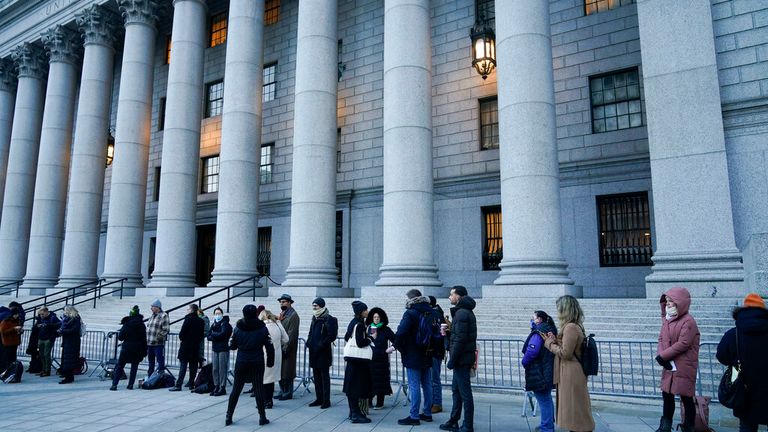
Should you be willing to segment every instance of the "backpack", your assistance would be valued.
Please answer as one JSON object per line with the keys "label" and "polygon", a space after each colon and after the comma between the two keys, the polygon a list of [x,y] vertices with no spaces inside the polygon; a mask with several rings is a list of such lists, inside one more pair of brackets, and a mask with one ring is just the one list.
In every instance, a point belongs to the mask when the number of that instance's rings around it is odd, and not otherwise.
{"label": "backpack", "polygon": [[0,376],[0,380],[7,384],[14,383],[20,383],[24,368],[22,361],[13,361],[8,367]]}
{"label": "backpack", "polygon": [[150,390],[171,387],[175,386],[175,379],[173,375],[166,369],[158,369],[148,378],[142,383],[141,388],[145,390]]}
{"label": "backpack", "polygon": [[[709,426],[709,405],[711,398],[708,396],[695,396],[694,401],[695,413],[694,432],[715,432]],[[680,405],[681,411],[681,418],[685,418],[685,413],[682,401]]]}
{"label": "backpack", "polygon": [[435,347],[442,345],[443,341],[443,337],[440,332],[440,323],[438,318],[430,310],[429,312],[425,312],[420,315],[416,336],[416,344],[427,349],[427,352],[431,352]]}
{"label": "backpack", "polygon": [[582,354],[580,358],[574,354],[581,365],[584,373],[587,377],[597,375],[599,371],[599,359],[598,348],[593,334],[590,334],[585,337],[582,343],[582,348],[581,350]]}

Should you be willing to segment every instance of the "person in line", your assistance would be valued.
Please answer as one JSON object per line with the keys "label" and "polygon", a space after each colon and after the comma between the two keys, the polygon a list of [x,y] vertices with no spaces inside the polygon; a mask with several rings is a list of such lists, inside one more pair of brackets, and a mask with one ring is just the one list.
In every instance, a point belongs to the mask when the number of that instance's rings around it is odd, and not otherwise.
{"label": "person in line", "polygon": [[[432,377],[433,403],[431,411],[433,414],[442,412],[442,392],[441,373],[442,365],[445,359],[445,345],[434,346],[432,352]],[[438,303],[436,297],[430,295],[428,297],[430,301],[430,306],[433,310],[441,325],[445,323],[445,313]]]}
{"label": "person in line", "polygon": [[113,372],[111,391],[116,391],[120,379],[124,374],[125,365],[129,363],[131,364],[127,389],[132,390],[134,385],[140,362],[143,360],[147,352],[147,342],[146,327],[138,305],[134,305],[129,312],[128,316],[124,317],[121,321],[121,327],[118,333],[118,340],[122,341],[121,349],[117,364]]}
{"label": "person in line", "polygon": [[553,383],[556,387],[556,414],[555,419],[558,427],[572,431],[593,431],[595,427],[587,384],[587,378],[578,359],[582,354],[581,349],[583,340],[586,336],[583,325],[584,315],[579,303],[575,297],[566,294],[557,299],[556,304],[558,315],[558,321],[560,325],[559,334],[552,332],[546,333],[545,346],[555,357],[554,364]]}
{"label": "person in line", "polygon": [[35,325],[38,329],[38,348],[42,365],[42,370],[39,375],[41,377],[47,377],[51,375],[52,357],[52,350],[55,340],[58,336],[58,330],[61,325],[61,322],[54,312],[50,312],[47,307],[43,306],[38,311]]}
{"label": "person in line", "polygon": [[258,311],[255,305],[248,304],[243,309],[243,318],[237,321],[229,347],[237,352],[232,393],[230,394],[226,413],[225,426],[231,426],[233,414],[246,381],[252,381],[253,385],[259,418],[259,425],[265,425],[269,423],[266,415],[262,384],[265,367],[265,360],[264,356],[266,351],[266,367],[274,367],[275,355],[273,346],[270,340],[269,333],[263,321],[258,318]]}
{"label": "person in line", "polygon": [[[368,327],[367,332],[373,340],[373,357],[370,365],[372,386],[372,394],[369,404],[375,410],[383,409],[385,396],[393,394],[391,384],[390,357],[391,351],[387,351],[390,343],[395,344],[395,335],[392,329],[387,325],[389,324],[388,317],[384,310],[378,307],[374,307],[369,312],[365,320]],[[373,399],[374,395],[376,398],[375,405]]]}
{"label": "person in line", "polygon": [[685,418],[679,428],[684,432],[693,432],[695,421],[695,407],[694,402],[696,378],[700,340],[700,333],[695,320],[689,312],[691,297],[687,289],[680,287],[674,287],[662,295],[660,299],[661,318],[662,323],[658,340],[656,361],[663,367],[661,382],[661,387],[663,402],[663,412],[657,432],[671,432],[675,409],[675,395],[679,395],[685,411]]}
{"label": "person in line", "polygon": [[[474,401],[470,382],[471,370],[475,367],[477,351],[477,331],[476,318],[473,311],[476,305],[475,300],[468,295],[467,288],[459,285],[452,287],[448,301],[453,305],[450,310],[451,318],[451,328],[445,332],[449,335],[449,356],[447,368],[453,370],[452,387],[452,408],[449,420],[445,423],[440,425],[441,430],[468,432],[474,431]],[[464,410],[464,419],[460,428],[459,421],[461,417],[462,405]]]}
{"label": "person in line", "polygon": [[147,377],[152,376],[155,370],[156,360],[158,370],[162,372],[165,368],[164,348],[167,337],[170,331],[170,321],[167,313],[162,310],[162,305],[159,299],[155,299],[151,304],[152,315],[149,319],[147,325],[147,352],[148,366]]}
{"label": "person in line", "polygon": [[177,357],[180,361],[180,369],[175,386],[170,388],[169,391],[181,391],[188,367],[190,371],[190,378],[186,386],[192,390],[194,389],[194,382],[199,364],[200,344],[204,337],[204,321],[198,317],[198,304],[190,304],[187,309],[187,314],[184,319],[179,335],[180,344]]}
{"label": "person in line", "polygon": [[62,350],[60,374],[64,378],[58,384],[68,384],[74,382],[74,374],[80,370],[81,327],[82,323],[78,310],[73,306],[69,305],[64,307],[63,319],[57,332],[62,336],[61,346]]}
{"label": "person in line", "polygon": [[278,300],[281,310],[279,319],[289,338],[289,343],[284,348],[281,354],[282,359],[280,379],[279,383],[280,387],[280,393],[277,400],[289,400],[293,398],[293,383],[296,377],[298,344],[300,324],[300,318],[298,314],[292,306],[294,302],[289,294],[282,294]]}
{"label": "person in line", "polygon": [[213,358],[212,367],[214,387],[210,393],[210,396],[221,396],[226,395],[226,387],[229,368],[230,353],[228,344],[233,331],[230,321],[229,316],[224,315],[223,310],[219,307],[214,308],[214,321],[210,328],[207,339],[212,342]]}
{"label": "person in line", "polygon": [[721,363],[727,366],[736,366],[739,362],[741,366],[740,376],[748,390],[747,403],[743,406],[737,406],[733,408],[733,415],[740,419],[739,432],[758,432],[758,425],[768,425],[768,377],[768,371],[764,368],[765,360],[768,356],[768,312],[764,301],[757,293],[749,293],[743,301],[743,307],[734,309],[732,314],[735,321],[735,328],[729,329],[724,335],[718,345],[716,357]]}
{"label": "person in line", "polygon": [[[271,311],[265,309],[260,313],[259,318],[264,322],[269,333],[273,348],[276,353],[282,353],[283,348],[287,346],[289,342],[289,338],[287,333],[278,319]],[[275,386],[275,382],[280,380],[281,372],[282,355],[275,355],[274,365],[265,369],[263,381],[263,394],[266,409],[273,409],[273,398]]]}
{"label": "person in line", "polygon": [[554,406],[551,393],[554,386],[553,381],[554,355],[544,347],[544,338],[548,332],[557,335],[557,330],[553,319],[544,311],[536,310],[531,321],[531,331],[522,349],[523,354],[522,365],[525,370],[525,390],[533,393],[538,403],[540,410],[540,419],[539,432],[554,432]]}
{"label": "person in line", "polygon": [[209,317],[205,315],[204,310],[205,309],[199,308],[197,313],[199,318],[204,322],[204,336],[200,343],[198,366],[199,368],[203,367],[206,361],[205,353],[206,339],[210,332],[210,321]]}
{"label": "person in line", "polygon": [[[25,316],[24,308],[16,301],[11,301],[7,307],[4,306],[0,306],[0,323],[10,318],[14,315],[17,315],[15,319],[19,322],[18,326],[23,327]],[[16,359],[16,353],[15,349],[12,353],[7,352],[1,340],[0,341],[0,372],[5,371],[10,366],[10,362],[6,361],[10,358]]]}
{"label": "person in line", "polygon": [[21,343],[21,339],[22,329],[19,311],[18,307],[11,307],[9,316],[1,321],[0,322],[0,342],[2,342],[4,357],[5,368],[2,368],[0,371],[4,371],[8,367],[17,360],[17,351],[18,347]]}
{"label": "person in line", "polygon": [[[397,421],[399,425],[419,425],[421,421],[432,422],[431,410],[433,402],[431,373],[432,363],[429,348],[418,344],[417,335],[421,317],[423,316],[431,320],[434,313],[429,304],[429,299],[423,296],[419,289],[412,289],[407,292],[406,309],[398,326],[396,333],[395,347],[401,354],[401,362],[406,369],[408,385],[408,393],[410,397],[410,408],[409,415]],[[419,413],[421,403],[422,391],[424,399],[423,412]]]}
{"label": "person in line", "polygon": [[333,357],[332,346],[338,335],[338,319],[331,315],[327,309],[325,301],[322,297],[318,297],[312,302],[313,316],[306,343],[309,354],[309,363],[312,370],[316,393],[316,400],[310,403],[310,407],[319,406],[322,410],[331,407],[330,394],[330,369]]}
{"label": "person in line", "polygon": [[[361,407],[361,403],[366,403],[371,394],[371,370],[370,366],[371,360],[361,358],[345,357],[346,364],[343,387],[343,391],[347,396],[349,408],[349,417],[352,423],[370,423],[371,419],[367,417]],[[368,305],[356,299],[352,304],[354,316],[348,325],[344,338],[347,344],[353,338],[357,347],[362,348],[372,345],[372,338],[366,332],[365,320],[368,315]]]}

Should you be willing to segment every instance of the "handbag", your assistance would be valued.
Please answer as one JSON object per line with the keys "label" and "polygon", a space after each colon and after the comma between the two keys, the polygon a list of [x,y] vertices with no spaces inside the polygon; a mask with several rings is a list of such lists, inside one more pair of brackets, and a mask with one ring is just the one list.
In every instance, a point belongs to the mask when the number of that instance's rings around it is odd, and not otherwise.
{"label": "handbag", "polygon": [[344,358],[355,358],[362,359],[371,360],[373,356],[373,352],[371,346],[359,347],[356,344],[355,335],[356,333],[357,323],[353,329],[352,336],[346,343],[344,347],[343,354]]}
{"label": "handbag", "polygon": [[728,366],[721,379],[718,389],[718,397],[721,404],[726,407],[731,409],[744,407],[747,401],[747,385],[744,383],[742,365],[740,359],[738,337],[738,329],[735,330],[736,340],[736,347],[737,357],[735,366]]}

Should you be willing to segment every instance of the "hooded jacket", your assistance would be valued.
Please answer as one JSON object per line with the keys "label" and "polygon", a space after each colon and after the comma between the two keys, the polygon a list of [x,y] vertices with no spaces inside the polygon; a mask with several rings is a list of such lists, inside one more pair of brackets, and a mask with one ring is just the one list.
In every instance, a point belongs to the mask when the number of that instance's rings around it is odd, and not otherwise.
{"label": "hooded jacket", "polygon": [[469,296],[463,296],[450,310],[452,321],[450,333],[449,351],[450,355],[447,366],[449,369],[460,368],[468,368],[474,366],[477,347],[477,331],[476,318],[473,311],[476,306],[475,300]]}
{"label": "hooded jacket", "polygon": [[[662,323],[658,341],[657,354],[665,360],[675,362],[676,372],[666,369],[662,370],[661,391],[672,394],[691,397],[695,395],[696,372],[698,367],[698,359],[700,340],[700,333],[695,320],[688,312],[691,302],[690,292],[682,287],[674,287],[662,295],[660,299],[661,317]],[[670,298],[676,305],[679,314],[669,320],[666,319],[666,297]]]}
{"label": "hooded jacket", "polygon": [[427,297],[417,297],[408,301],[405,311],[396,331],[395,338],[395,347],[401,354],[401,358],[403,366],[408,369],[427,369],[432,367],[432,358],[427,349],[417,343],[417,336],[420,319],[423,314],[434,314]]}
{"label": "hooded jacket", "polygon": [[236,364],[249,362],[264,363],[264,354],[266,351],[267,356],[266,363],[266,367],[273,367],[275,359],[275,351],[270,339],[268,331],[265,324],[255,316],[254,317],[241,319],[236,323],[229,346],[230,350],[238,350],[237,355]]}
{"label": "hooded jacket", "polygon": [[54,312],[49,312],[48,316],[44,318],[38,314],[35,323],[39,330],[38,340],[46,341],[47,340],[54,341],[58,335],[57,330],[61,326],[61,322]]}
{"label": "hooded jacket", "polygon": [[544,347],[544,340],[539,333],[540,332],[545,334],[549,332],[557,335],[557,329],[552,325],[547,322],[543,322],[533,327],[522,349],[524,356],[522,360],[522,364],[525,369],[525,387],[526,391],[542,392],[549,391],[553,388],[554,354]]}
{"label": "hooded jacket", "polygon": [[[722,364],[731,366],[736,364],[738,358],[742,364],[741,376],[748,388],[748,402],[746,406],[734,408],[733,413],[738,418],[752,424],[768,424],[768,371],[763,364],[768,356],[768,310],[755,307],[748,308],[737,308],[733,314],[736,326],[725,333],[717,348],[717,358]],[[736,333],[738,329],[738,357],[736,347]]]}
{"label": "hooded jacket", "polygon": [[224,315],[221,321],[217,322],[214,320],[210,327],[210,330],[208,334],[207,339],[212,342],[212,348],[215,353],[225,352],[229,350],[228,343],[233,331],[229,316]]}
{"label": "hooded jacket", "polygon": [[136,363],[141,362],[146,355],[147,349],[146,327],[143,321],[143,316],[140,314],[123,317],[121,321],[121,327],[118,334],[118,338],[122,343],[119,359],[120,363]]}

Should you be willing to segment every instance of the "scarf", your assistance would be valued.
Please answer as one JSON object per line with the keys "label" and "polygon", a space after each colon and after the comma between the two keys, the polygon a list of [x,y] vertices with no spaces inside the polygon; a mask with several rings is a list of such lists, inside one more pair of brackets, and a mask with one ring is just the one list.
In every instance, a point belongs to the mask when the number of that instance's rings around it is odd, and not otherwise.
{"label": "scarf", "polygon": [[320,318],[322,316],[326,313],[327,313],[327,309],[326,307],[322,307],[315,310],[313,310],[313,313],[316,318]]}
{"label": "scarf", "polygon": [[677,317],[678,313],[677,307],[675,306],[671,306],[673,307],[666,307],[666,320],[669,321],[676,317]]}
{"label": "scarf", "polygon": [[383,325],[383,323],[381,322],[377,324],[373,323],[370,324],[371,327],[377,328],[377,329],[382,327]]}
{"label": "scarf", "polygon": [[408,299],[406,302],[405,309],[409,309],[414,305],[420,303],[425,303],[429,304],[429,298],[424,296],[418,296],[411,299]]}

